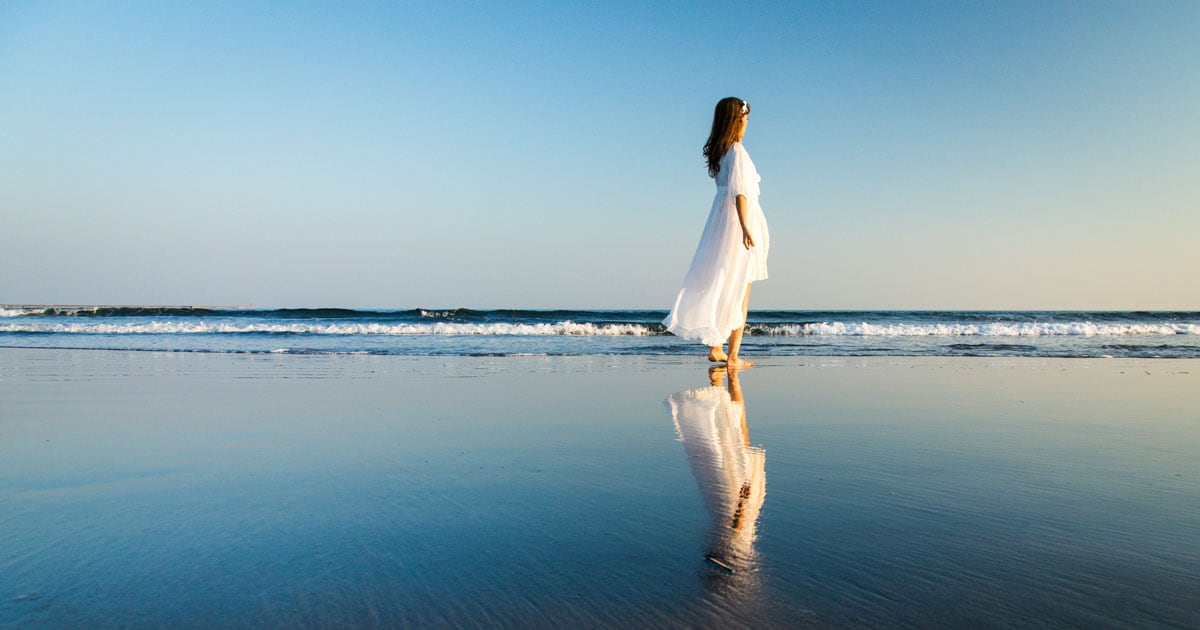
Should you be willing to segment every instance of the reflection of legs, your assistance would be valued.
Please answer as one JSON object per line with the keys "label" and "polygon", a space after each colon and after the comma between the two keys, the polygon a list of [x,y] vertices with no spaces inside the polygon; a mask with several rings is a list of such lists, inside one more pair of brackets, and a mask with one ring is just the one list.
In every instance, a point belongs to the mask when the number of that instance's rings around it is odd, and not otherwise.
{"label": "reflection of legs", "polygon": [[[728,378],[728,390],[732,401],[740,404],[740,423],[742,442],[741,446],[748,449],[750,445],[746,409],[737,369],[731,366],[727,368]],[[731,528],[735,530],[742,530],[745,505],[750,497],[752,489],[748,478],[741,487],[738,493],[738,501],[732,519]]]}
{"label": "reflection of legs", "polygon": [[729,367],[753,367],[752,362],[739,359],[738,355],[745,326],[745,321],[748,315],[748,305],[750,294],[751,285],[747,284],[743,305],[743,325],[731,332],[728,342],[729,346],[729,352],[726,360]]}
{"label": "reflection of legs", "polygon": [[737,368],[728,368],[728,389],[732,401],[736,403],[741,403],[741,415],[740,420],[743,446],[749,447],[750,443],[749,439],[746,409]]}
{"label": "reflection of legs", "polygon": [[710,367],[708,371],[711,386],[716,387],[724,387],[724,381],[728,370],[724,367]]}

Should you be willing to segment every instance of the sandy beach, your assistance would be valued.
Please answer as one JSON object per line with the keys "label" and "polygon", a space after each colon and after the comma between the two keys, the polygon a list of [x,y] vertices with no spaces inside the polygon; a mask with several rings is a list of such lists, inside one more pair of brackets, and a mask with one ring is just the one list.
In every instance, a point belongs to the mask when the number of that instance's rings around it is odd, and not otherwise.
{"label": "sandy beach", "polygon": [[979,358],[767,358],[731,382],[699,359],[669,356],[450,357],[236,354],[0,349],[0,627],[426,626],[561,627],[981,626],[1194,627],[1200,625],[1200,364],[1194,360]]}

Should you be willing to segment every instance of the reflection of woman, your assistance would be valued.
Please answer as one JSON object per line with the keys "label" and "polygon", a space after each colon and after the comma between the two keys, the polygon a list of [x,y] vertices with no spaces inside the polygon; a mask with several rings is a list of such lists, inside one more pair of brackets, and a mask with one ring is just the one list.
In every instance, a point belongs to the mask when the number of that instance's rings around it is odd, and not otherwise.
{"label": "reflection of woman", "polygon": [[707,508],[713,519],[711,533],[705,556],[713,564],[728,572],[740,572],[753,566],[756,522],[765,497],[765,452],[761,448],[750,446],[745,406],[736,370],[729,370],[728,390],[720,386],[727,370],[715,368],[709,371],[712,386],[671,394],[667,400],[680,440],[683,444]]}
{"label": "reflection of woman", "polygon": [[[729,96],[716,104],[710,136],[703,149],[709,174],[716,182],[716,194],[698,246],[671,311],[663,323],[670,332],[684,339],[701,341],[710,347],[709,361],[724,362],[731,368],[750,367],[753,363],[740,359],[738,355],[746,319],[751,282],[767,279],[767,258],[770,245],[769,231],[759,200],[759,177],[754,164],[741,142],[746,130],[750,107],[744,100]],[[728,353],[721,347],[727,340]]]}

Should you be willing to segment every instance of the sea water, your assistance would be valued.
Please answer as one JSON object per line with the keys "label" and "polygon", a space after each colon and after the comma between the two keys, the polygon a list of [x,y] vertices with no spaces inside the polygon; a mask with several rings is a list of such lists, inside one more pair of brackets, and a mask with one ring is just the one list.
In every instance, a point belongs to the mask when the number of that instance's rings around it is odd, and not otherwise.
{"label": "sea water", "polygon": [[[303,309],[230,309],[159,307],[0,306],[0,347],[19,347],[241,353],[360,354],[425,356],[600,355],[680,355],[697,353],[697,344],[673,337],[661,323],[667,312],[654,310],[533,310],[409,309],[405,310]],[[780,310],[751,312],[743,353],[758,356],[977,356],[1175,358],[1200,358],[1200,312],[952,311],[810,311]]]}

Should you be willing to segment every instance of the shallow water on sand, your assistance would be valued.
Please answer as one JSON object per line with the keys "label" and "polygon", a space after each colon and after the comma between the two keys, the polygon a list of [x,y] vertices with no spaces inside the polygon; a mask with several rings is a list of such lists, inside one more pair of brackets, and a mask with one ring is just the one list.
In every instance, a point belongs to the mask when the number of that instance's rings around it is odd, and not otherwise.
{"label": "shallow water on sand", "polygon": [[1200,368],[1194,361],[1003,359],[769,359],[731,383],[698,361],[673,357],[532,357],[258,356],[0,349],[0,626],[420,625],[507,626],[1111,625],[1196,627],[1200,622]]}

